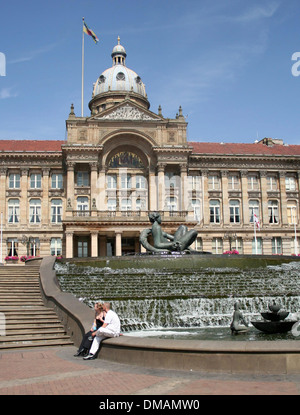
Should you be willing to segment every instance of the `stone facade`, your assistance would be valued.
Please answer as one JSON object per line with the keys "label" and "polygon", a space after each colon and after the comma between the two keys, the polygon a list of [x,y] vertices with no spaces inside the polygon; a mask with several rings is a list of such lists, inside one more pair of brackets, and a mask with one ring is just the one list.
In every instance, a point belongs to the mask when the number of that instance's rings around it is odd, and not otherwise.
{"label": "stone facade", "polygon": [[[0,141],[0,210],[2,214],[2,261],[6,256],[39,255],[61,255],[65,257],[122,255],[143,251],[138,241],[141,230],[149,227],[148,212],[157,210],[161,212],[164,230],[172,233],[183,223],[198,230],[198,237],[193,248],[219,254],[235,249],[244,254],[298,254],[300,245],[298,235],[299,225],[300,145],[284,145],[280,140],[265,139],[252,144],[204,143],[187,141],[187,124],[180,107],[174,119],[164,117],[160,107],[157,114],[152,111],[140,79],[133,71],[121,73],[127,55],[123,52],[117,82],[105,85],[110,72],[106,71],[98,79],[102,89],[98,95],[96,85],[89,106],[91,113],[89,117],[75,116],[73,104],[66,125],[68,138],[64,141]],[[139,89],[120,87],[121,75],[131,77],[130,83],[137,82]],[[260,224],[260,228],[256,227],[254,213]],[[113,55],[115,65],[119,56]]]}

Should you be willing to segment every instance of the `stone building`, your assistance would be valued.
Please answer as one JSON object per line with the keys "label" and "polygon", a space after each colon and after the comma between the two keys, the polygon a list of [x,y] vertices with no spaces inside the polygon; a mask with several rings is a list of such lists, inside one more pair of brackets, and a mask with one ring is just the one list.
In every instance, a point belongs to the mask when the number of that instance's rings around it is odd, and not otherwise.
{"label": "stone building", "polygon": [[[161,211],[164,229],[171,234],[182,224],[196,228],[199,235],[192,248],[218,254],[235,249],[244,254],[298,254],[300,245],[299,237],[300,145],[286,145],[280,140],[266,138],[253,144],[233,143],[188,142],[186,133],[187,125],[180,106],[174,119],[164,118],[160,106],[157,113],[150,111],[150,105],[141,77],[126,66],[126,52],[119,39],[112,53],[112,66],[100,75],[93,87],[89,117],[75,116],[73,104],[66,123],[67,139],[63,141],[0,141],[0,208],[2,219],[2,260],[7,256],[34,255],[62,255],[68,258],[74,257],[122,255],[143,251],[138,240],[141,230],[149,227],[148,211]],[[258,219],[261,228],[256,228],[255,215]]]}

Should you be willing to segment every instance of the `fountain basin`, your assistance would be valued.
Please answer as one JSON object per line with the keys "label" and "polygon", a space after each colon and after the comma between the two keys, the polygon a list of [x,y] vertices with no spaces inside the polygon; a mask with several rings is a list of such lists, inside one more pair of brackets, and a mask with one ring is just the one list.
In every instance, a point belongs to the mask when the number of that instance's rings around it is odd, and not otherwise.
{"label": "fountain basin", "polygon": [[273,334],[278,333],[285,333],[291,330],[293,325],[297,322],[296,320],[294,321],[251,321],[252,325],[259,330],[264,332],[267,333]]}
{"label": "fountain basin", "polygon": [[289,312],[282,311],[284,312],[275,313],[267,312],[262,312],[261,314],[264,319],[271,321],[280,321],[286,319],[289,314]]}

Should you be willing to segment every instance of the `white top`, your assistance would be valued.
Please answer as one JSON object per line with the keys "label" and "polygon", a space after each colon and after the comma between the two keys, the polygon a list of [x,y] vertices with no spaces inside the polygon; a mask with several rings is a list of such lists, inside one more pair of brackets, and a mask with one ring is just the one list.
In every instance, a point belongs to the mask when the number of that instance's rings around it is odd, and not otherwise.
{"label": "white top", "polygon": [[110,310],[106,314],[104,323],[107,324],[107,328],[112,331],[118,334],[120,333],[120,321],[118,316],[114,311]]}

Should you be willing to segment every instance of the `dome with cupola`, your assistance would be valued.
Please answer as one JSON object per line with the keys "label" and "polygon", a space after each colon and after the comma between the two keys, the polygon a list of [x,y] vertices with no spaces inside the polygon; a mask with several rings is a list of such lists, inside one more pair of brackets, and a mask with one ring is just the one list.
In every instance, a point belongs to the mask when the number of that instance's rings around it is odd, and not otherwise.
{"label": "dome with cupola", "polygon": [[120,43],[120,39],[118,36],[118,44],[114,47],[111,55],[113,60],[113,64],[111,68],[106,69],[99,77],[94,85],[93,92],[93,98],[89,105],[91,109],[96,109],[96,112],[100,112],[113,102],[116,104],[124,100],[125,96],[129,97],[148,109],[150,106],[147,97],[145,86],[140,76],[134,71],[126,67],[125,61],[127,55],[124,47]]}

